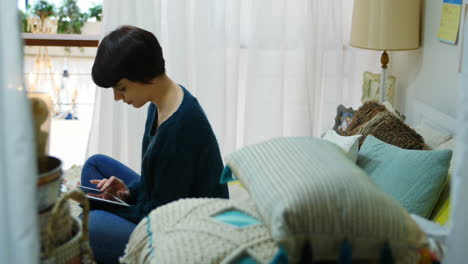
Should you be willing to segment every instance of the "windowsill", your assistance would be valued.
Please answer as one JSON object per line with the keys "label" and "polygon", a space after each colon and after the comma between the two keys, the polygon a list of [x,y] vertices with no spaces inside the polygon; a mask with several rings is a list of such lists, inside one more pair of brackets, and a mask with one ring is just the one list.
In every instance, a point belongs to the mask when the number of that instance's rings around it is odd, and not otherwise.
{"label": "windowsill", "polygon": [[73,47],[97,47],[99,43],[100,35],[93,35],[71,34],[55,34],[33,33],[22,33],[22,37],[24,41],[24,45],[33,46],[50,46]]}

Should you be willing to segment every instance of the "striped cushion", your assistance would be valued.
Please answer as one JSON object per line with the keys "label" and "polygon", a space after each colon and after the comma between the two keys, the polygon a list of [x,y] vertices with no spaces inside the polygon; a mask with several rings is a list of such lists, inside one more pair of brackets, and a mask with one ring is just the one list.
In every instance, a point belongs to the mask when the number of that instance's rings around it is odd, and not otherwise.
{"label": "striped cushion", "polygon": [[353,259],[377,259],[383,244],[388,243],[398,263],[415,263],[418,258],[418,249],[426,245],[426,237],[406,211],[392,198],[384,193],[370,181],[367,175],[349,159],[339,147],[324,140],[308,137],[295,137],[293,138],[277,138],[246,147],[227,156],[225,160],[227,165],[221,179],[228,179],[230,174],[238,178],[245,185],[256,204],[264,221],[271,229],[273,237],[284,245],[290,257],[297,260],[300,254],[300,249],[305,240],[309,240],[312,247],[314,260],[335,260],[339,254],[339,247],[346,238],[351,243]]}

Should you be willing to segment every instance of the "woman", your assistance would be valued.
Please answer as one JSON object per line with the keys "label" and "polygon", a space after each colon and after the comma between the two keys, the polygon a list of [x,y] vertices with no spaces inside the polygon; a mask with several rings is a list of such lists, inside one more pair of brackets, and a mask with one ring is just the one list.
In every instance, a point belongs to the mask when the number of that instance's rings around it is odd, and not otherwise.
{"label": "woman", "polygon": [[90,243],[98,262],[109,263],[117,262],[123,252],[130,235],[136,224],[153,209],[181,198],[211,197],[216,198],[228,198],[227,186],[218,183],[223,166],[218,144],[209,122],[197,100],[183,87],[175,83],[165,72],[165,63],[159,42],[153,34],[140,28],[129,26],[123,26],[108,34],[100,43],[92,70],[92,77],[97,86],[107,88],[112,87],[115,101],[121,100],[137,109],[150,102],[142,143],[142,154],[141,177],[136,173],[118,161],[103,155],[95,155],[89,158],[83,168],[81,180],[83,186],[98,188],[117,196],[132,205],[128,207],[121,207],[93,201],[89,220]]}

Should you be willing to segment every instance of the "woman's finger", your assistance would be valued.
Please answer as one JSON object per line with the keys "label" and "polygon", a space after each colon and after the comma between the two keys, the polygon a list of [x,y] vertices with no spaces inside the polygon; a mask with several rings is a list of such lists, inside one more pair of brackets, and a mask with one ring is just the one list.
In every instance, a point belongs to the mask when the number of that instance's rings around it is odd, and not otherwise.
{"label": "woman's finger", "polygon": [[118,178],[114,176],[112,176],[108,179],[110,180],[114,180],[112,181],[117,180],[118,180]]}
{"label": "woman's finger", "polygon": [[108,180],[109,179],[105,179],[101,180],[97,185],[96,188],[98,189],[102,187]]}
{"label": "woman's finger", "polygon": [[89,182],[93,184],[99,184],[101,180],[90,180]]}
{"label": "woman's finger", "polygon": [[115,178],[113,175],[112,177],[107,180],[106,179],[105,185],[104,183],[100,190],[102,191],[106,191],[107,188],[114,182]]}

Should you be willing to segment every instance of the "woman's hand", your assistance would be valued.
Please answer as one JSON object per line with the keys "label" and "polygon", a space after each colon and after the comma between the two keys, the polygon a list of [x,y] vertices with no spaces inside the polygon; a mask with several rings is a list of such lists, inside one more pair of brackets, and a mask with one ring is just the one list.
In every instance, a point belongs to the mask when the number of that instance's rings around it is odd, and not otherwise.
{"label": "woman's hand", "polygon": [[[118,178],[114,176],[112,176],[108,179],[96,180],[90,180],[90,183],[95,184],[97,184],[96,188],[101,190],[101,191],[109,193],[116,196],[124,201],[128,201],[130,197],[130,192],[125,183]],[[105,198],[106,193],[104,193],[99,195],[99,196],[104,195],[103,199],[104,198]]]}

